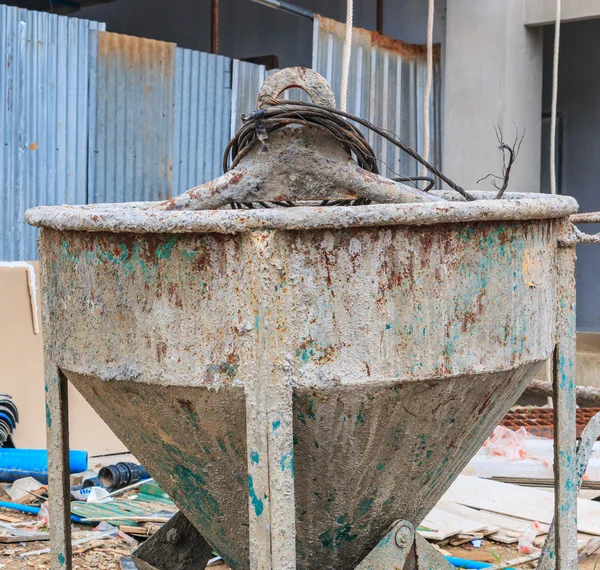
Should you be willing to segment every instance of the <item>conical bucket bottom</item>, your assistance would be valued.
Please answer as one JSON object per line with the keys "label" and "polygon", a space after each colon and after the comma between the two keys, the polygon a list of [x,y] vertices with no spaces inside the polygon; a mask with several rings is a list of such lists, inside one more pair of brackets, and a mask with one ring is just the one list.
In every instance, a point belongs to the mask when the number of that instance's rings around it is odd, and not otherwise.
{"label": "conical bucket bottom", "polygon": [[[541,364],[535,362],[506,371],[415,381],[364,384],[326,389],[297,390],[294,394],[294,448],[297,549],[297,569],[304,570],[319,568],[353,569],[380,540],[393,520],[407,519],[417,526],[450,485],[525,388]],[[261,502],[248,487],[244,388],[232,387],[213,390],[203,387],[162,386],[128,381],[103,381],[95,377],[64,371],[68,378],[150,473],[221,556],[236,570],[249,568],[249,508],[259,508]]]}

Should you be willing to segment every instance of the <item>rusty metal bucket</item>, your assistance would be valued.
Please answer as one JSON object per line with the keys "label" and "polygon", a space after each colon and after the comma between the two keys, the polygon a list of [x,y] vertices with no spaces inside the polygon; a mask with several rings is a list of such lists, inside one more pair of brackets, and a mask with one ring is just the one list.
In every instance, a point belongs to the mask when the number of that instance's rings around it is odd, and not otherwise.
{"label": "rusty metal bucket", "polygon": [[261,568],[268,557],[274,568],[350,570],[362,561],[396,519],[406,520],[417,526],[473,455],[554,350],[557,306],[561,299],[557,240],[578,204],[570,197],[510,193],[502,200],[454,201],[443,191],[436,202],[242,210],[161,211],[148,204],[132,204],[39,208],[29,211],[28,221],[41,227],[40,249],[49,386],[68,378],[153,476],[201,533],[234,569]]}

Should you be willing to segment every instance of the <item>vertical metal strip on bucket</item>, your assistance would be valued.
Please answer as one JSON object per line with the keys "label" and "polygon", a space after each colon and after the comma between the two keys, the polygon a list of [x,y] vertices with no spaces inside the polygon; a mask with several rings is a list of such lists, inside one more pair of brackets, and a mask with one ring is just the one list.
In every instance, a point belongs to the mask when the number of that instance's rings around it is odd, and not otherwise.
{"label": "vertical metal strip on bucket", "polygon": [[[559,247],[557,254],[558,301],[557,310],[556,337],[557,341],[554,355],[553,378],[554,383],[555,429],[555,456],[554,460],[555,480],[555,553],[549,553],[550,560],[555,560],[557,570],[565,570],[577,567],[577,504],[576,415],[576,293],[575,271],[576,257],[575,247]],[[561,229],[562,236],[571,233],[571,224],[565,220]]]}
{"label": "vertical metal strip on bucket", "polygon": [[257,277],[253,285],[253,294],[257,301],[257,312],[255,316],[255,332],[259,339],[261,351],[246,389],[246,415],[247,427],[250,558],[250,570],[296,570],[296,519],[294,481],[293,421],[292,410],[292,389],[277,355],[282,349],[280,320],[285,312],[281,310],[277,293],[273,294],[270,284],[276,281],[279,260],[269,257],[270,241],[274,238],[270,232],[257,232],[251,236],[256,246],[256,254],[251,263],[256,265],[252,271]]}

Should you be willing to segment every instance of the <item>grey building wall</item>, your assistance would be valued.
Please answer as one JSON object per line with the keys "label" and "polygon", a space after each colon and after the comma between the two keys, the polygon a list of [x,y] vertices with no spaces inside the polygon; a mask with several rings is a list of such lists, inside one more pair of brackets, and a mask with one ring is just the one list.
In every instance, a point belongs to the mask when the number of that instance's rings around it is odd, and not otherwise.
{"label": "grey building wall", "polygon": [[[600,188],[598,182],[600,170],[600,99],[600,73],[597,66],[600,61],[600,19],[563,24],[561,32],[561,47],[559,71],[559,91],[558,110],[562,119],[561,192],[577,198],[582,212],[600,210]],[[578,330],[585,332],[600,332],[600,281],[598,274],[600,263],[600,247],[594,244],[577,246],[577,318]],[[548,26],[544,31],[544,67],[543,110],[550,112],[554,26]],[[586,233],[600,232],[600,224],[581,227]]]}
{"label": "grey building wall", "polygon": [[[299,65],[310,67],[312,60],[312,23],[308,20],[274,10],[255,3],[250,0],[220,0],[220,54],[239,59],[272,54],[278,55],[280,67]],[[210,0],[119,0],[108,4],[98,5],[78,11],[74,16],[106,22],[108,31],[174,42],[181,47],[208,52],[210,48]],[[385,14],[384,27],[385,34],[409,43],[426,43],[427,0],[385,0],[384,5]],[[295,0],[294,4],[340,21],[345,21],[346,11],[346,0]],[[376,26],[376,2],[372,0],[355,0],[355,26],[373,30]],[[446,0],[438,0],[436,4],[435,41],[444,44]]]}

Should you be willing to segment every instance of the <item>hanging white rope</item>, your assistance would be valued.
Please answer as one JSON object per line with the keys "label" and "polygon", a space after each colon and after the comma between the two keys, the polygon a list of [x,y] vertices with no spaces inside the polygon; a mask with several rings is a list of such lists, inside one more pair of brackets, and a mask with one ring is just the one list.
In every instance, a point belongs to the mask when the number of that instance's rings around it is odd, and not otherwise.
{"label": "hanging white rope", "polygon": [[340,111],[347,112],[348,88],[348,84],[352,47],[353,21],[353,0],[347,0],[347,10],[346,25],[345,40],[343,54],[343,60],[341,86]]}
{"label": "hanging white rope", "polygon": [[[556,14],[553,63],[552,90],[550,141],[550,188],[551,194],[557,194],[556,163],[556,131],[557,117],[558,83],[559,55],[560,47],[561,15],[561,0],[556,0]],[[546,360],[546,374],[549,380],[553,381],[554,376],[553,363],[553,358]],[[548,404],[553,408],[553,399],[548,396]]]}
{"label": "hanging white rope", "polygon": [[[429,0],[427,30],[427,59],[426,80],[424,100],[424,145],[423,158],[429,162],[430,148],[430,110],[432,89],[433,63],[433,35],[435,6],[434,5],[434,0]],[[428,170],[423,165],[422,172],[422,176],[428,176]]]}
{"label": "hanging white rope", "polygon": [[550,143],[550,186],[552,195],[557,193],[556,150],[557,103],[558,99],[558,77],[559,61],[560,41],[561,19],[561,0],[556,0],[556,16],[555,29],[554,50],[553,69],[552,92],[551,122]]}

